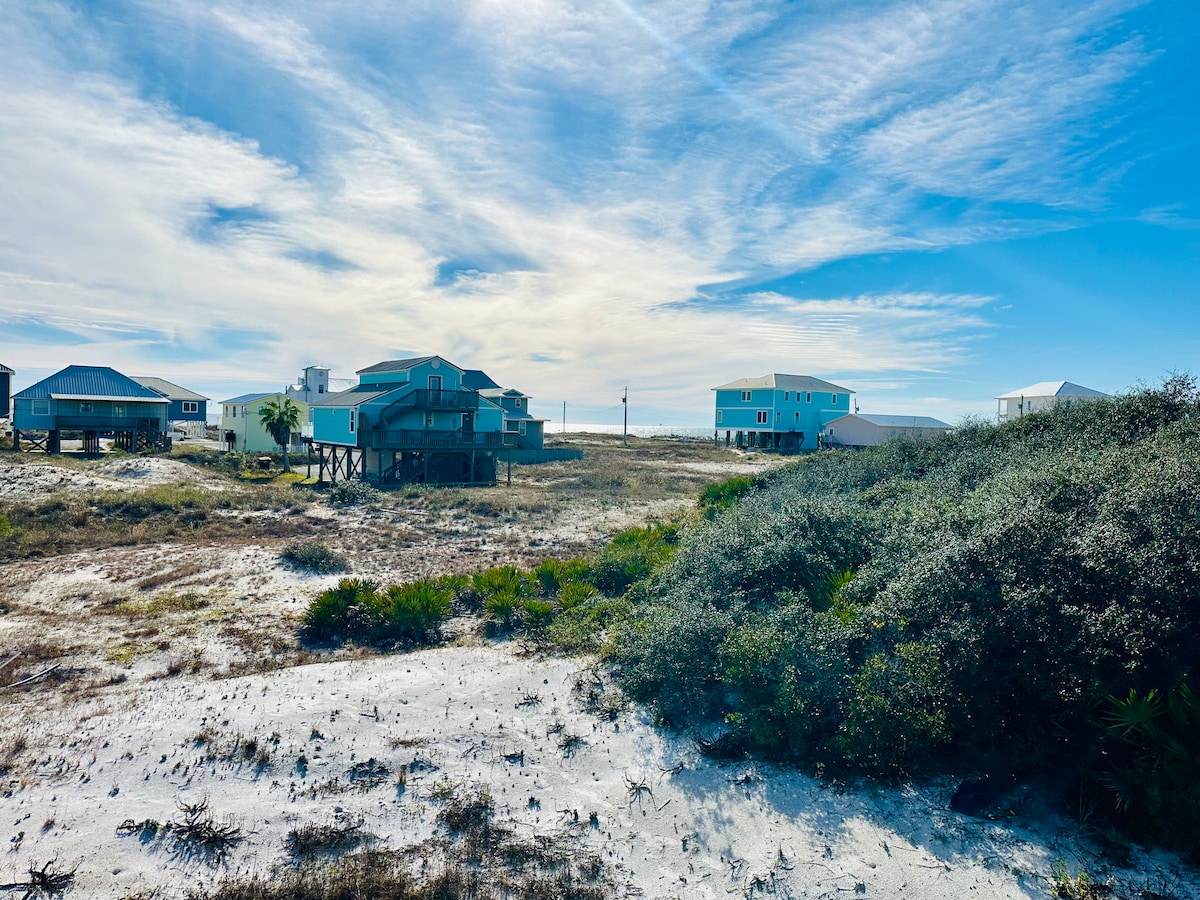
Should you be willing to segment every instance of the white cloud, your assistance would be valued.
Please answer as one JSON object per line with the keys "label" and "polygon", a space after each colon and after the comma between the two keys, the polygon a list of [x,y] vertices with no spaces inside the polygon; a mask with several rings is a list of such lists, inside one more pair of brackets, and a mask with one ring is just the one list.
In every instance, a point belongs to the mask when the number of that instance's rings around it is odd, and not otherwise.
{"label": "white cloud", "polygon": [[[61,47],[67,29],[31,15],[10,19],[0,36],[23,51],[0,65],[0,196],[7,214],[0,227],[0,319],[41,320],[88,338],[87,346],[57,351],[63,363],[153,359],[157,331],[182,349],[172,375],[220,379],[233,370],[254,381],[287,379],[302,365],[319,361],[345,373],[402,349],[437,352],[543,397],[598,398],[636,379],[664,405],[706,409],[710,382],[770,370],[867,373],[937,371],[963,359],[973,335],[987,330],[983,298],[905,292],[808,301],[768,294],[696,303],[697,288],[767,271],[788,272],[861,253],[952,244],[1011,227],[982,219],[914,225],[909,214],[922,191],[1054,203],[1077,190],[1075,117],[1104,98],[1142,58],[1132,41],[1086,52],[1080,42],[1108,21],[1118,4],[1091,4],[1082,11],[981,2],[889,3],[829,19],[776,2],[563,3],[474,0],[457,3],[175,3],[139,7],[155,38],[214,48],[292,85],[291,103],[313,133],[310,159],[301,167],[268,156],[258,143],[183,114],[142,88],[100,31],[75,21],[72,40],[89,47],[78,70]],[[562,151],[553,134],[560,102],[600,123],[595,141]],[[349,50],[359,36],[393,39],[390,57],[371,64]],[[240,336],[206,363],[190,356],[217,328]],[[258,216],[236,224],[205,225],[212,208],[255,208]],[[447,284],[435,280],[446,261],[486,270]],[[47,350],[29,344],[5,362],[31,365]],[[346,261],[343,270],[306,264],[316,253]]]}

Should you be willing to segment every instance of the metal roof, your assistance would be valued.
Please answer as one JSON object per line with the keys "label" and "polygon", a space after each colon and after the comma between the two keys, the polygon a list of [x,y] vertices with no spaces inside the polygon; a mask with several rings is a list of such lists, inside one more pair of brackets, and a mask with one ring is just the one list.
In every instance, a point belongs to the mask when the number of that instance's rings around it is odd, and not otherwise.
{"label": "metal roof", "polygon": [[278,396],[281,392],[267,392],[265,393],[255,393],[242,395],[221,401],[222,404],[227,404],[234,405],[248,403],[261,399]]}
{"label": "metal roof", "polygon": [[504,389],[498,387],[494,388],[488,388],[478,389],[478,393],[482,396],[490,398],[506,397],[511,398],[528,399],[529,396],[514,388]]}
{"label": "metal roof", "polygon": [[397,371],[404,371],[431,360],[438,360],[455,370],[461,373],[463,370],[441,357],[434,355],[420,357],[385,361],[357,371],[358,375]]}
{"label": "metal roof", "polygon": [[764,376],[741,379],[715,387],[711,390],[735,390],[774,389],[839,393],[856,393],[846,388],[811,376],[772,373]]}
{"label": "metal roof", "polygon": [[149,376],[131,376],[132,380],[145,387],[162,395],[170,400],[205,401],[211,399],[160,378]]}
{"label": "metal roof", "polygon": [[166,398],[156,394],[151,398],[134,398],[118,395],[95,395],[51,392],[50,399],[58,400],[79,401],[126,401],[133,400],[140,403],[161,404],[169,404],[170,401]]}
{"label": "metal roof", "polygon": [[1012,399],[1046,397],[1105,397],[1110,396],[1102,392],[1065,381],[1049,381],[1038,383],[1000,395],[997,399]]}
{"label": "metal roof", "polygon": [[0,373],[10,374],[15,374],[14,370],[0,363]]}
{"label": "metal roof", "polygon": [[49,399],[53,397],[72,398],[78,397],[96,400],[136,400],[148,402],[162,402],[162,396],[109,367],[81,366],[69,366],[16,394],[14,399]]}
{"label": "metal roof", "polygon": [[310,405],[314,407],[347,407],[358,406],[372,401],[401,389],[413,389],[412,384],[404,383],[360,385],[351,389],[334,394],[327,394]]}
{"label": "metal roof", "polygon": [[464,389],[481,391],[488,390],[499,389],[501,386],[481,370],[475,369],[469,369],[462,372],[461,382]]}
{"label": "metal roof", "polygon": [[860,413],[845,415],[839,418],[858,418],[880,427],[897,428],[928,428],[946,430],[952,430],[953,426],[931,417],[919,416],[884,414],[868,414]]}

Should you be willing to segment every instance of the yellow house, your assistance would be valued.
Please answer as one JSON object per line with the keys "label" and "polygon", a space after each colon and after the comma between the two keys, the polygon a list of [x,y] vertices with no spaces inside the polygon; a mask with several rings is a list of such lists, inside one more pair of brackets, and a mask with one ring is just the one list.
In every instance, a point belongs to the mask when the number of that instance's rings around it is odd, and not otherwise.
{"label": "yellow house", "polygon": [[[248,394],[222,401],[222,411],[220,431],[220,441],[229,449],[242,452],[269,452],[278,450],[278,446],[270,433],[261,425],[260,412],[271,400],[281,404],[287,397],[285,391],[272,393]],[[308,405],[302,401],[291,400],[299,408],[301,425],[308,420]],[[302,450],[300,431],[292,432],[290,450]]]}

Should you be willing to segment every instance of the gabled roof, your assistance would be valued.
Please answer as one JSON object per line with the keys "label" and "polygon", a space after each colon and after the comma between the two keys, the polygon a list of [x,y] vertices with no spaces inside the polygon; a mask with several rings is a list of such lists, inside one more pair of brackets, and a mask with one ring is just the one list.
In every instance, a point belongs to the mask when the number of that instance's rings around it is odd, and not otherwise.
{"label": "gabled roof", "polygon": [[711,390],[738,390],[771,389],[810,391],[837,393],[855,393],[847,388],[810,376],[773,373],[764,376],[740,379],[714,388]]}
{"label": "gabled roof", "polygon": [[346,407],[357,406],[374,400],[401,389],[412,390],[413,386],[405,381],[404,383],[378,384],[359,385],[347,390],[332,394],[327,394],[310,405],[314,407]]}
{"label": "gabled roof", "polygon": [[0,363],[0,373],[11,374],[9,375],[16,374],[14,370]]}
{"label": "gabled roof", "polygon": [[131,376],[132,380],[143,386],[172,400],[205,401],[211,399],[158,377],[140,376]]}
{"label": "gabled roof", "polygon": [[504,397],[512,399],[529,399],[529,396],[514,388],[503,389],[498,387],[492,388],[479,389],[478,393],[482,396],[490,398],[497,398]]}
{"label": "gabled roof", "polygon": [[258,400],[277,396],[283,392],[266,392],[264,393],[255,393],[247,394],[221,401],[222,404],[242,404],[252,402]]}
{"label": "gabled roof", "polygon": [[469,369],[462,372],[461,381],[463,389],[481,391],[486,390],[499,389],[501,386],[481,370],[475,369]]}
{"label": "gabled roof", "polygon": [[1012,399],[1046,397],[1105,397],[1110,396],[1102,392],[1065,381],[1049,381],[1038,383],[1000,395],[998,399]]}
{"label": "gabled roof", "polygon": [[420,357],[385,361],[357,371],[358,375],[400,371],[406,371],[428,361],[437,360],[444,364],[461,373],[463,370],[441,357],[434,355]]}
{"label": "gabled roof", "polygon": [[132,379],[108,367],[82,366],[69,366],[16,394],[15,399],[133,400],[151,403],[168,403],[163,396],[142,386]]}
{"label": "gabled roof", "polygon": [[839,421],[846,418],[858,418],[880,427],[897,428],[929,428],[947,430],[952,430],[953,426],[931,417],[919,416],[882,414],[847,414],[833,421]]}

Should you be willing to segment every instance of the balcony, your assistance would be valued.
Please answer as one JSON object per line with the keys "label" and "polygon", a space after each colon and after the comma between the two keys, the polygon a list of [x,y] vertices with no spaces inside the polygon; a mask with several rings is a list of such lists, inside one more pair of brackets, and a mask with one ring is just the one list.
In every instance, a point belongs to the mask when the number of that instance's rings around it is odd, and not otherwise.
{"label": "balcony", "polygon": [[496,432],[474,432],[409,429],[377,429],[361,431],[358,436],[358,446],[365,449],[414,451],[433,450],[450,450],[461,451],[515,449],[519,435]]}
{"label": "balcony", "polygon": [[473,410],[479,407],[479,394],[474,391],[452,390],[418,389],[397,400],[394,405],[436,410]]}

